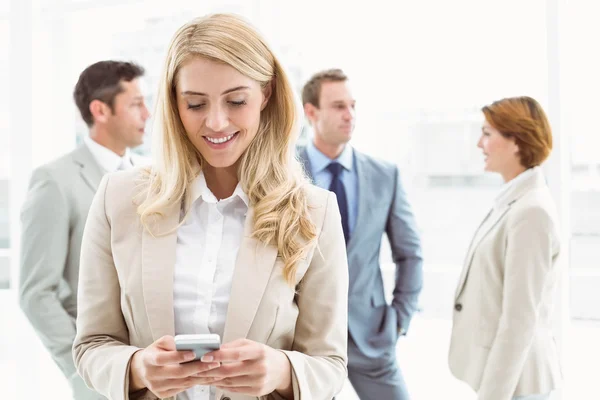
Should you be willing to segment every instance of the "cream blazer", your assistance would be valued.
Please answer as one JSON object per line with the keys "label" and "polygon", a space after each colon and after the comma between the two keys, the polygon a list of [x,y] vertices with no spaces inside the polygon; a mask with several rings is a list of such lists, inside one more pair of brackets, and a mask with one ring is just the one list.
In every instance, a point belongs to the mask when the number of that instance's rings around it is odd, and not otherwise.
{"label": "cream blazer", "polygon": [[541,169],[537,167],[527,177],[517,182],[501,196],[478,230],[468,252],[456,292],[449,358],[449,366],[454,376],[470,385],[478,394],[478,400],[508,400],[516,396],[549,393],[558,386],[561,379],[560,365],[552,329],[553,321],[553,303],[559,275],[558,258],[560,249],[557,212]]}
{"label": "cream blazer", "polygon": [[[162,336],[174,334],[173,285],[177,226],[180,221],[181,204],[174,204],[155,225],[156,231],[173,233],[153,236],[142,227],[133,199],[144,187],[139,168],[108,175],[104,178],[92,203],[83,237],[78,302],[77,333],[73,348],[73,356],[79,373],[88,385],[110,399],[119,400],[132,398],[157,399],[149,390],[129,395],[129,363],[134,352],[149,345]],[[283,265],[276,248],[251,238],[253,208],[248,211],[244,237],[237,257],[224,333],[223,344],[244,337],[283,351],[291,362],[294,399],[330,399],[341,389],[347,375],[347,316],[348,268],[340,215],[334,194],[310,185],[307,190],[311,217],[317,228],[318,241],[298,267],[295,287],[288,285],[283,276]],[[216,399],[247,400],[256,398],[218,390]],[[281,399],[275,393],[261,399]]]}

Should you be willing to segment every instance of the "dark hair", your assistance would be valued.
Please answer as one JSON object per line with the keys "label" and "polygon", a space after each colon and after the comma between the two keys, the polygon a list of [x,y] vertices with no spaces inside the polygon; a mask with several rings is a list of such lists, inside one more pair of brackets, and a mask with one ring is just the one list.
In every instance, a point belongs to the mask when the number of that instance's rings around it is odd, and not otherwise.
{"label": "dark hair", "polygon": [[94,100],[99,100],[106,104],[114,111],[113,107],[115,97],[124,90],[120,83],[122,81],[129,82],[143,75],[144,68],[134,63],[108,60],[95,63],[87,67],[80,75],[73,94],[75,102],[83,119],[90,128],[94,123],[93,117],[89,108],[90,103]]}
{"label": "dark hair", "polygon": [[482,108],[485,117],[489,124],[500,132],[504,137],[513,138],[519,149],[520,162],[524,167],[529,168],[540,165],[549,156],[553,145],[551,129],[545,113],[541,106],[535,99],[525,96],[502,99]]}
{"label": "dark hair", "polygon": [[321,87],[323,82],[343,82],[349,79],[341,69],[329,69],[317,73],[312,76],[308,82],[304,85],[302,93],[302,99],[303,105],[309,103],[319,108]]}

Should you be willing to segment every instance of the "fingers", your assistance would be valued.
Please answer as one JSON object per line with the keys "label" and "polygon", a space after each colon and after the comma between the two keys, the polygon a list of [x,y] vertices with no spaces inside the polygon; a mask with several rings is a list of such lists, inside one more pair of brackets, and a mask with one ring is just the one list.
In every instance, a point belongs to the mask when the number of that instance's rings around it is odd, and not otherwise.
{"label": "fingers", "polygon": [[154,383],[148,387],[149,390],[161,398],[170,397],[182,392],[194,386],[201,385],[209,385],[214,384],[217,379],[215,378],[207,378],[188,377],[181,379],[168,379],[159,381]]}
{"label": "fingers", "polygon": [[208,377],[221,379],[224,378],[236,377],[251,374],[253,369],[251,363],[252,362],[238,362],[234,363],[221,364],[219,368],[208,370],[198,373],[194,376],[203,377]]}
{"label": "fingers", "polygon": [[170,397],[191,387],[198,385],[208,385],[213,384],[221,378],[215,377],[199,376],[199,374],[216,369],[220,366],[219,362],[208,363],[199,361],[193,361],[195,356],[193,351],[177,351],[175,347],[174,338],[171,336],[164,336],[142,351],[142,361],[144,365],[144,381],[149,390],[161,398],[166,397]]}
{"label": "fingers", "polygon": [[227,391],[235,393],[241,393],[247,395],[256,396],[260,396],[261,391],[260,391],[255,388],[250,386],[236,387],[228,387],[216,385],[215,386],[220,388],[223,389],[227,389]]}
{"label": "fingers", "polygon": [[194,351],[172,351],[164,350],[157,348],[147,353],[148,362],[152,365],[157,366],[164,366],[176,364],[180,364],[186,362],[192,361],[195,357]]}
{"label": "fingers", "polygon": [[[196,361],[174,367],[175,369],[174,374],[181,378],[186,377],[194,376],[203,373],[207,373],[210,371],[218,369],[222,365],[219,363],[207,363],[199,361]],[[207,375],[203,375],[206,377]]]}
{"label": "fingers", "polygon": [[246,340],[229,343],[222,346],[220,350],[209,353],[202,357],[202,360],[208,362],[236,362],[260,359],[264,358],[266,351],[266,346],[258,343]]}
{"label": "fingers", "polygon": [[248,344],[255,343],[247,339],[236,339],[236,340],[226,343],[223,344],[219,347],[222,349],[234,348],[243,346]]}
{"label": "fingers", "polygon": [[162,366],[187,362],[193,360],[195,357],[193,351],[177,351],[175,345],[173,336],[166,335],[158,339],[146,349],[146,363],[156,366]]}
{"label": "fingers", "polygon": [[212,384],[220,378],[202,376],[197,376],[199,373],[208,371],[219,367],[220,363],[204,363],[197,361],[192,363],[164,366],[156,366],[149,369],[146,376],[148,384],[147,387],[154,393],[161,398],[171,396],[196,385],[208,385]]}
{"label": "fingers", "polygon": [[259,386],[264,382],[260,382],[255,376],[245,375],[240,376],[232,377],[221,379],[213,385],[218,387],[225,388],[230,388],[253,387]]}
{"label": "fingers", "polygon": [[212,370],[216,369],[221,365],[218,363],[205,363],[198,361],[185,364],[181,364],[164,366],[154,367],[149,370],[149,379],[156,381],[160,380],[183,379],[190,377],[198,377],[196,376],[206,377],[210,375],[198,375],[206,372]]}

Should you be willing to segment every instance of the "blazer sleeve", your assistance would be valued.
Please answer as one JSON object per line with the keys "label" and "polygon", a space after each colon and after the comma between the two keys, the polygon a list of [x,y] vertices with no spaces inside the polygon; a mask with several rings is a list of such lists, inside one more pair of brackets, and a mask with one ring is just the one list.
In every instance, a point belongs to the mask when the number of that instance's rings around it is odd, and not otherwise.
{"label": "blazer sleeve", "polygon": [[33,172],[27,197],[21,211],[21,226],[22,230],[20,266],[19,299],[20,306],[44,345],[67,378],[71,379],[76,373],[71,354],[71,349],[75,335],[75,320],[64,308],[59,297],[59,291],[67,283],[63,277],[69,249],[69,229],[70,220],[69,205],[57,182],[43,167]]}
{"label": "blazer sleeve", "polygon": [[418,308],[418,300],[423,284],[423,263],[421,243],[415,219],[400,177],[399,170],[395,166],[394,185],[394,195],[387,222],[386,231],[390,244],[393,260],[396,266],[396,277],[392,305],[398,316],[398,328],[402,328],[404,334],[407,332],[414,313]]}
{"label": "blazer sleeve", "polygon": [[[295,400],[308,400],[331,399],[341,390],[347,375],[347,324],[348,302],[348,268],[346,250],[339,211],[335,194],[328,193],[323,225],[318,240],[318,244],[308,269],[300,283],[297,298],[299,312],[292,351],[284,351],[290,361],[292,368],[292,381]],[[281,398],[274,394],[269,397]]]}
{"label": "blazer sleeve", "polygon": [[77,370],[88,386],[110,399],[118,400],[129,399],[129,370],[131,357],[139,348],[129,345],[129,335],[120,307],[121,290],[112,255],[111,244],[111,225],[106,210],[106,199],[111,197],[109,175],[103,178],[93,201],[84,231],[81,254],[78,299],[77,333],[73,347],[73,356]]}
{"label": "blazer sleeve", "polygon": [[516,388],[529,352],[537,326],[539,308],[553,286],[556,265],[553,261],[554,228],[552,219],[543,208],[534,208],[515,216],[513,224],[509,227],[504,260],[504,273],[502,311],[497,331],[484,370],[478,396],[479,400],[506,400],[512,398]]}

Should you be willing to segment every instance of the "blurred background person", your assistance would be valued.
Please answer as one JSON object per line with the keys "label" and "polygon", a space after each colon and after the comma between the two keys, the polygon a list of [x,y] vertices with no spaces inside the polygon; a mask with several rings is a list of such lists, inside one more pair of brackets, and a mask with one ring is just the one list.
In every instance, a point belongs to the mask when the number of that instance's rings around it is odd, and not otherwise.
{"label": "blurred background person", "polygon": [[558,219],[554,202],[540,166],[549,155],[552,148],[552,137],[550,125],[542,108],[537,101],[529,97],[515,97],[500,100],[482,108],[485,119],[478,145],[485,157],[485,170],[500,174],[505,183],[488,214],[474,235],[456,291],[453,324],[449,356],[450,369],[455,376],[469,384],[477,393],[479,400],[504,400],[517,399],[538,400],[549,399],[550,393],[561,383],[561,369],[553,331],[553,307],[560,273],[557,262],[560,252]]}
{"label": "blurred background person", "polygon": [[[356,150],[349,144],[354,130],[356,112],[355,107],[356,101],[352,93],[347,76],[339,68],[317,72],[304,86],[302,96],[305,113],[314,131],[314,137],[299,153],[305,168],[316,184],[335,193],[338,201],[347,248],[350,280],[349,299],[349,362],[348,367],[349,379],[360,398],[364,400],[376,398],[402,400],[409,399],[407,388],[396,360],[396,341],[407,333],[412,317],[418,306],[418,299],[423,283],[421,245],[414,216],[402,184],[398,168],[393,164],[378,160]],[[396,268],[395,283],[391,306],[386,301],[379,257],[383,233],[387,234]]]}
{"label": "blurred background person", "polygon": [[139,79],[144,73],[143,68],[133,63],[116,61],[100,61],[86,68],[81,74],[74,90],[74,99],[82,118],[89,127],[89,135],[79,147],[70,153],[35,170],[32,175],[26,201],[21,210],[22,236],[19,293],[20,306],[43,343],[71,385],[76,400],[103,398],[88,389],[76,371],[71,350],[75,334],[75,321],[77,314],[77,296],[81,240],[89,208],[98,186],[104,174],[144,163],[144,159],[131,153],[129,149],[142,143],[146,121],[149,116],[140,88]]}

